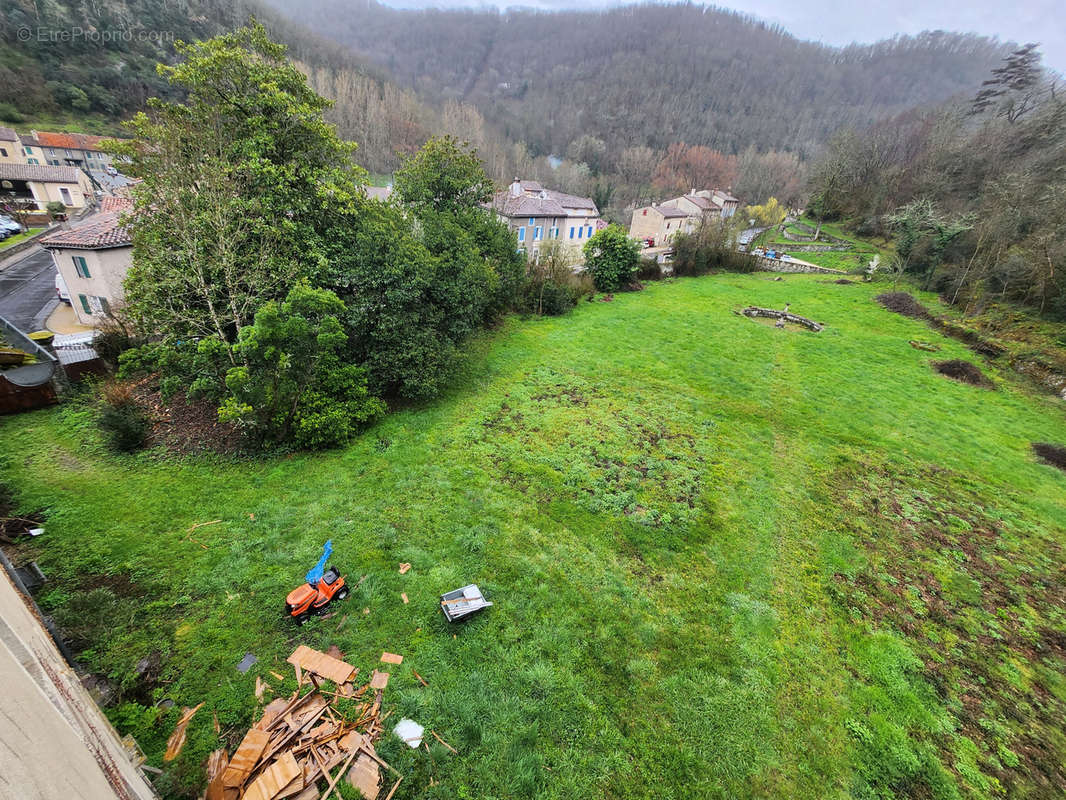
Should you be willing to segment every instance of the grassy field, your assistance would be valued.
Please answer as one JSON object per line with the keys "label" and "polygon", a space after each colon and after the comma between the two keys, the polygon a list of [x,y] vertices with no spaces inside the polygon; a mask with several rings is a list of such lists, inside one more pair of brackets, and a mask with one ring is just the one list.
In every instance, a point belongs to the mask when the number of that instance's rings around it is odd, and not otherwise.
{"label": "grassy field", "polygon": [[[978,359],[961,345],[874,303],[879,286],[757,274],[685,279],[581,306],[567,319],[512,320],[476,341],[461,381],[435,404],[394,413],[342,452],[253,460],[106,455],[87,411],[77,405],[0,420],[0,473],[23,511],[46,510],[46,534],[22,548],[52,578],[39,598],[79,650],[82,662],[120,687],[123,701],[109,712],[122,732],[134,733],[156,767],[179,710],[154,707],[162,699],[207,706],[191,721],[187,748],[156,782],[168,797],[198,788],[205,756],[221,741],[232,747],[255,715],[254,676],[289,671],[283,660],[297,644],[340,647],[365,676],[383,649],[405,655],[386,692],[386,706],[437,731],[459,751],[412,751],[390,736],[378,752],[407,776],[396,797],[415,798],[1051,798],[1066,794],[1066,574],[1066,475],[1033,459],[1031,441],[1066,442],[1063,404],[986,367],[997,388],[981,389],[944,378],[929,367],[930,357]],[[299,582],[329,536],[338,566],[366,579],[335,616],[298,629],[280,616],[284,595]],[[497,604],[474,620],[450,628],[434,605],[438,593],[476,581]],[[781,308],[787,301],[795,312],[827,324],[824,333],[782,331],[731,313],[748,303]],[[234,668],[247,651],[260,660],[246,676]],[[939,343],[936,355],[910,348],[910,338]]]}
{"label": "grassy field", "polygon": [[35,235],[43,229],[39,228],[31,228],[26,232],[17,234],[6,239],[2,242],[0,242],[0,252],[8,248],[18,244]]}
{"label": "grassy field", "polygon": [[[880,254],[882,263],[887,263],[893,252],[893,248],[889,242],[875,242],[858,236],[845,230],[842,224],[828,222],[823,224],[822,230],[826,235],[834,237],[852,245],[851,249],[844,251],[812,252],[802,251],[791,247],[797,243],[787,239],[776,229],[770,229],[757,238],[756,245],[787,253],[796,258],[816,265],[848,272],[855,272],[866,268],[873,257]],[[809,235],[810,231],[801,229],[791,223],[787,228],[792,234]],[[812,229],[816,228],[818,221],[804,217],[799,220]]]}

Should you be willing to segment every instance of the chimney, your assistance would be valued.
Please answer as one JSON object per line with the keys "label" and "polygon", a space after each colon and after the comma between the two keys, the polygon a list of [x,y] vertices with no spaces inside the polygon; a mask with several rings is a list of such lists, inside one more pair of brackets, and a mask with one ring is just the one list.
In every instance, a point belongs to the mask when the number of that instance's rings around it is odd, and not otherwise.
{"label": "chimney", "polygon": [[523,192],[522,188],[521,183],[518,177],[516,177],[510,187],[510,195],[513,197],[517,197],[521,196]]}

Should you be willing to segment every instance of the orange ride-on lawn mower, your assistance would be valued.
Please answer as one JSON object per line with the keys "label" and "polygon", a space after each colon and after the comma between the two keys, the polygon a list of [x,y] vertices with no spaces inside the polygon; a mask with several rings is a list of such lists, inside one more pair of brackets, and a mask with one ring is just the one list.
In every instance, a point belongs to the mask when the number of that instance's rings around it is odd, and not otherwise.
{"label": "orange ride-on lawn mower", "polygon": [[325,565],[332,552],[331,540],[326,543],[321,560],[305,575],[306,583],[290,592],[286,599],[286,614],[294,619],[300,625],[305,624],[311,616],[323,614],[334,600],[343,600],[348,596],[349,592],[345,579],[333,564],[326,570]]}

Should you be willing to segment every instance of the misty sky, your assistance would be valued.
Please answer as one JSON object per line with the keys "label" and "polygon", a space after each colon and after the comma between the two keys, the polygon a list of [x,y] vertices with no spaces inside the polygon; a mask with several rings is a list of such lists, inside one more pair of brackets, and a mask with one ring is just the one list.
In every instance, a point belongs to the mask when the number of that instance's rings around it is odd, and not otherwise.
{"label": "misty sky", "polygon": [[[856,42],[869,43],[898,33],[909,34],[938,29],[998,36],[1002,40],[1040,42],[1046,65],[1066,74],[1066,5],[1060,0],[1013,0],[1009,2],[986,0],[805,0],[722,0],[714,5],[743,12],[780,25],[799,38],[817,40],[836,46]],[[493,4],[477,0],[381,0],[394,7],[519,6],[552,9],[586,9],[622,4],[609,0],[499,0]]]}

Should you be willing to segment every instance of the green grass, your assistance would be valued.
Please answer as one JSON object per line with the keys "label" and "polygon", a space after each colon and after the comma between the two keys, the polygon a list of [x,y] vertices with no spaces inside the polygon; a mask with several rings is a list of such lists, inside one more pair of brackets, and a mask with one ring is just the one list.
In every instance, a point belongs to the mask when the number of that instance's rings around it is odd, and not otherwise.
{"label": "green grass", "polygon": [[[197,788],[204,758],[218,743],[209,711],[218,713],[224,743],[232,747],[255,716],[254,675],[289,671],[283,660],[297,644],[340,647],[365,676],[385,649],[406,656],[386,691],[386,706],[435,730],[460,751],[413,752],[386,736],[379,752],[406,775],[397,798],[727,798],[1052,797],[1066,791],[1063,569],[1066,475],[1033,460],[1030,441],[1066,442],[1062,404],[986,367],[998,388],[980,389],[940,377],[908,339],[938,342],[938,358],[977,359],[958,343],[880,307],[871,298],[886,285],[834,285],[817,276],[752,275],[679,280],[580,307],[569,318],[510,321],[474,342],[462,379],[437,403],[395,412],[343,451],[252,460],[107,455],[85,407],[76,404],[0,420],[0,478],[14,488],[21,511],[46,510],[46,534],[21,548],[51,579],[40,597],[94,671],[108,675],[125,695],[110,715],[167,773],[157,781],[167,797]],[[281,617],[281,605],[329,536],[347,574],[369,576],[335,616],[298,629]],[[474,620],[448,627],[434,604],[439,592],[477,581],[497,604]],[[827,325],[823,334],[780,331],[731,313],[743,305],[782,306]],[[159,756],[179,711],[152,708],[164,696],[183,706],[205,701],[180,759],[165,767]],[[248,650],[260,660],[247,676],[233,669]],[[136,664],[148,658],[148,682],[137,678]]]}
{"label": "green grass", "polygon": [[39,227],[37,228],[30,228],[27,232],[14,235],[0,242],[0,252],[21,242],[39,233],[43,229]]}

